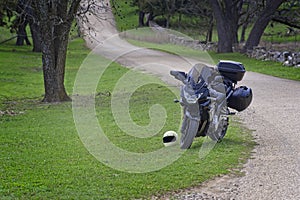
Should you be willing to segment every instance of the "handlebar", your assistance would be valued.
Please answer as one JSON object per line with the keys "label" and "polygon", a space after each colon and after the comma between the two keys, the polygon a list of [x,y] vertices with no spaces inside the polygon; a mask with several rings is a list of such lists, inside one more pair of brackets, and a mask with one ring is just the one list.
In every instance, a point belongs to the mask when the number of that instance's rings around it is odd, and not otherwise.
{"label": "handlebar", "polygon": [[171,69],[170,74],[176,78],[177,79],[183,82],[184,84],[187,77],[186,73],[181,71],[178,71],[172,70]]}
{"label": "handlebar", "polygon": [[218,98],[211,97],[207,97],[207,99],[214,101],[218,100],[216,99]]}

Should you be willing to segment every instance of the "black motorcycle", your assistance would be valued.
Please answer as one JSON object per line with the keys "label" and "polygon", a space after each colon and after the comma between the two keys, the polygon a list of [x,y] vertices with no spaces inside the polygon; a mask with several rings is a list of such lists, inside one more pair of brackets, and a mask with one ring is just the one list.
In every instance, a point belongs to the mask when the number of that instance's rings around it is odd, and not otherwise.
{"label": "black motorcycle", "polygon": [[231,61],[220,61],[216,67],[209,67],[205,65],[197,64],[187,73],[180,71],[171,71],[170,74],[183,83],[181,87],[180,100],[175,100],[175,102],[179,102],[183,108],[183,119],[182,123],[180,145],[182,149],[186,149],[190,148],[195,137],[208,136],[215,141],[221,141],[225,136],[229,123],[228,115],[235,114],[228,109],[231,108],[240,111],[245,110],[250,104],[252,100],[252,89],[245,86],[236,87],[237,82],[241,81],[246,71],[242,63]]}

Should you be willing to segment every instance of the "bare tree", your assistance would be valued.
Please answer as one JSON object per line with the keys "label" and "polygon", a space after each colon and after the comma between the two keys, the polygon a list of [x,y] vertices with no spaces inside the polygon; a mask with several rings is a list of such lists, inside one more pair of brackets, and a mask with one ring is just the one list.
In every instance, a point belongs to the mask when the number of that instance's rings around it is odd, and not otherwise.
{"label": "bare tree", "polygon": [[31,45],[31,44],[28,38],[26,30],[26,26],[28,25],[28,19],[26,11],[28,6],[27,2],[26,2],[23,0],[18,0],[17,7],[16,11],[17,11],[18,14],[17,19],[15,22],[16,27],[17,31],[17,39],[16,44],[17,46],[21,46],[24,45],[24,41],[25,41],[27,45]]}
{"label": "bare tree", "polygon": [[[88,19],[85,15],[92,14],[94,10],[96,12],[100,9],[106,8],[108,6],[103,6],[103,1],[87,0],[32,0],[32,4],[35,12],[35,19],[39,26],[41,33],[42,60],[43,66],[44,83],[45,93],[43,102],[57,102],[70,101],[71,99],[67,94],[64,84],[67,49],[69,41],[69,37],[72,25],[76,16],[81,16],[81,23],[89,23]],[[97,2],[99,3],[102,5],[98,5]],[[93,29],[90,26],[89,29]]]}
{"label": "bare tree", "polygon": [[284,2],[281,7],[277,11],[272,19],[272,21],[284,24],[290,27],[291,30],[293,28],[300,29],[300,0],[290,0],[285,2]]}
{"label": "bare tree", "polygon": [[252,50],[253,48],[254,47],[258,45],[260,41],[262,35],[267,26],[272,19],[276,11],[279,7],[285,0],[267,0],[265,8],[262,11],[254,24],[253,28],[252,28],[249,36],[244,47],[244,50]]}
{"label": "bare tree", "polygon": [[238,34],[237,36],[239,19],[243,4],[243,0],[220,0],[222,1],[214,0],[210,0],[210,3],[212,7],[217,24],[218,40],[218,51],[219,53],[223,53],[232,52],[233,50],[233,45],[237,43],[238,43]]}
{"label": "bare tree", "polygon": [[11,20],[14,15],[14,13],[13,13],[15,9],[17,3],[16,1],[18,0],[1,0],[0,7],[0,26],[7,26],[8,23],[7,22]]}
{"label": "bare tree", "polygon": [[[21,0],[4,0],[4,4],[0,4],[0,26],[9,26],[7,22],[11,22],[15,16],[19,17],[21,23],[15,23],[17,26],[22,25],[22,30],[24,31],[27,24],[29,23],[32,35],[34,46],[34,51],[42,50],[43,73],[45,94],[42,102],[57,102],[68,101],[72,99],[67,94],[64,84],[67,49],[69,41],[69,37],[72,25],[76,16],[80,16],[80,22],[84,24],[86,28],[92,31],[93,27],[89,23],[87,15],[94,14],[97,19],[104,19],[98,14],[109,6],[102,0]],[[84,32],[89,35],[89,30]]]}
{"label": "bare tree", "polygon": [[[163,16],[165,19],[165,25],[168,29],[170,27],[170,23],[171,19],[175,14],[181,12],[178,10],[183,8],[184,4],[187,4],[188,0],[132,0],[131,2],[132,6],[136,6],[138,7],[139,17],[139,26],[149,25],[149,17],[151,21],[156,16]],[[145,22],[144,24],[144,19],[146,12],[148,17],[146,24]]]}
{"label": "bare tree", "polygon": [[[10,29],[11,32],[17,32],[17,37],[16,46],[23,46],[25,41],[27,45],[31,45],[31,41],[29,40],[30,36],[27,35],[26,27],[29,23],[30,28],[33,46],[33,52],[41,52],[41,44],[40,31],[39,26],[36,19],[35,12],[32,5],[32,0],[5,0],[1,6],[0,4],[0,25]],[[15,37],[7,40],[7,42]]]}
{"label": "bare tree", "polygon": [[178,0],[177,3],[177,12],[181,15],[182,14],[188,17],[194,18],[198,18],[200,19],[197,26],[200,26],[200,30],[202,31],[206,31],[206,42],[210,42],[212,41],[212,37],[214,25],[214,19],[212,10],[208,1],[209,0],[201,0],[203,1],[195,0]]}
{"label": "bare tree", "polygon": [[33,45],[33,52],[41,52],[41,31],[40,31],[38,23],[36,19],[35,13],[36,13],[34,9],[33,8],[33,4],[32,0],[18,0],[17,7],[17,11],[18,15],[17,16],[17,20],[15,24],[17,27],[17,32],[18,36],[16,44],[20,46],[23,45],[23,41],[25,40],[27,44],[27,45],[31,45],[27,36],[26,29],[26,27],[29,23]]}
{"label": "bare tree", "polygon": [[255,20],[264,7],[264,1],[258,0],[244,0],[242,13],[241,14],[240,19],[239,26],[242,30],[241,31],[240,42],[245,42],[246,38],[246,30],[248,29],[249,25],[254,23],[255,21]]}

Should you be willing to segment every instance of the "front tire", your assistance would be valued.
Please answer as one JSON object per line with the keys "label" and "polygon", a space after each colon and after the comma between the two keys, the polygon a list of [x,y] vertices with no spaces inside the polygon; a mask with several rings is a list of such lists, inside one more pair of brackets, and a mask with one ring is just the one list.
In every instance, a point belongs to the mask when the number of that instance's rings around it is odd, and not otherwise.
{"label": "front tire", "polygon": [[181,139],[180,143],[181,149],[188,149],[190,148],[195,137],[198,131],[199,123],[197,120],[193,120],[188,118],[185,118],[183,124],[186,127],[182,127],[182,132]]}

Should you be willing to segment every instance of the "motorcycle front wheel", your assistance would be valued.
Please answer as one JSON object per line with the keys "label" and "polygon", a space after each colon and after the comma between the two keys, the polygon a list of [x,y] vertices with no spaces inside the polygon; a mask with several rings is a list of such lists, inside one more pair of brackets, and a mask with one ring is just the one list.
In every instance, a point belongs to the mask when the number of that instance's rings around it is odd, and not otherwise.
{"label": "motorcycle front wheel", "polygon": [[195,137],[198,131],[199,123],[197,120],[193,120],[186,117],[185,118],[183,122],[182,132],[180,144],[181,149],[188,149],[190,148]]}

